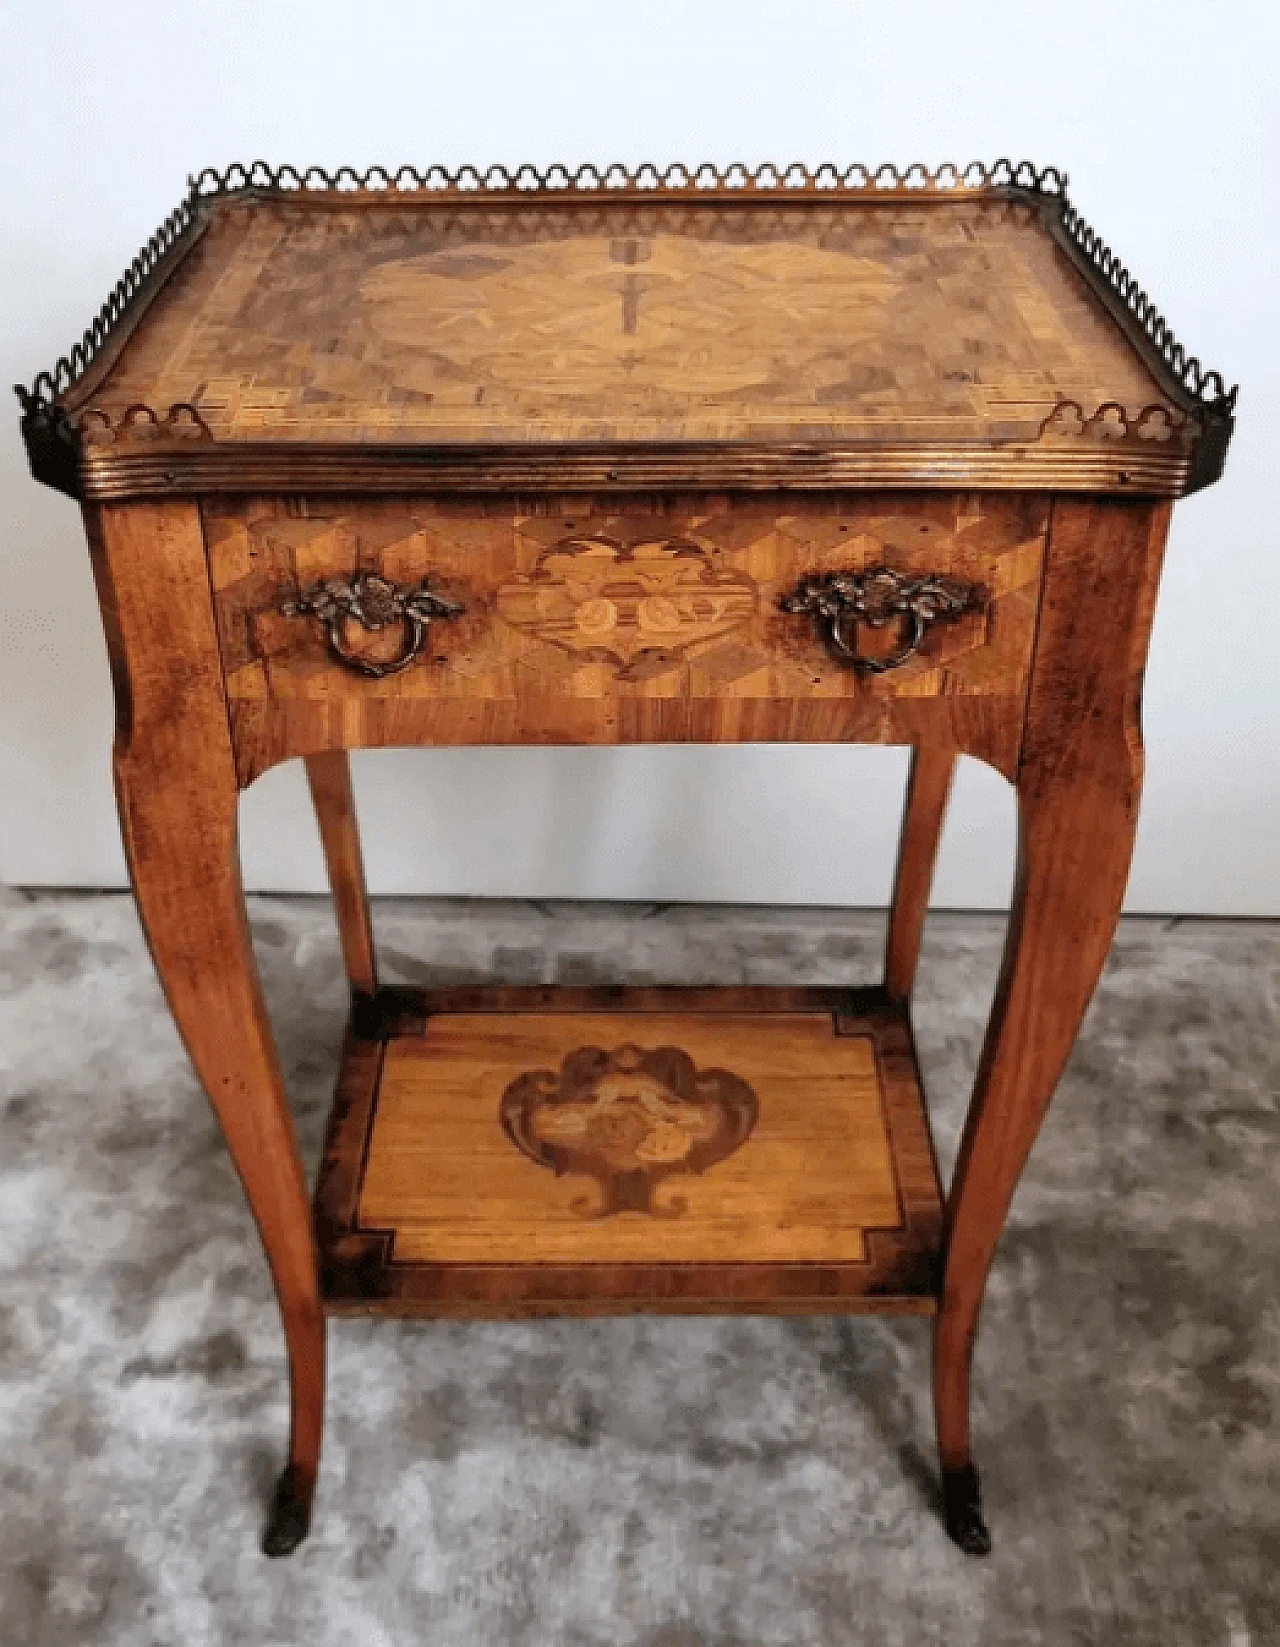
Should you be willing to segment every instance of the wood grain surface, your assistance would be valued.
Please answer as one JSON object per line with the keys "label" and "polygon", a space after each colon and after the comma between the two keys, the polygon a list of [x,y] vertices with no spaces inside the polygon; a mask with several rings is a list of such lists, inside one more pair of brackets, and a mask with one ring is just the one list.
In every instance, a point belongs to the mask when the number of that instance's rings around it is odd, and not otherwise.
{"label": "wood grain surface", "polygon": [[[669,739],[919,741],[919,711],[953,745],[969,749],[1011,774],[1031,650],[1049,501],[1040,495],[869,493],[765,500],[711,496],[617,502],[570,495],[521,506],[495,500],[208,499],[204,519],[233,724],[244,782],[287,754],[396,742],[625,742]],[[972,612],[929,628],[918,655],[882,675],[859,675],[833,659],[809,617],[780,612],[779,599],[804,575],[879,566],[912,575],[947,574],[979,591]],[[405,588],[424,578],[466,608],[462,618],[432,624],[422,660],[398,674],[371,680],[334,659],[316,619],[283,615],[282,606],[319,580],[374,572]],[[347,643],[384,659],[403,643],[398,627],[364,635],[351,623]],[[859,640],[868,652],[892,650],[900,631],[863,627]]]}
{"label": "wood grain surface", "polygon": [[329,1304],[484,1313],[502,1304],[516,1313],[547,1308],[579,1313],[619,1308],[798,1307],[800,1300],[893,1298],[908,1308],[927,1308],[941,1214],[940,1193],[905,1024],[879,997],[867,1012],[846,991],[836,1018],[821,992],[577,991],[457,991],[423,1004],[425,1028],[392,1037],[382,1049],[352,1033],[316,1199]]}
{"label": "wood grain surface", "polygon": [[225,201],[86,405],[116,418],[131,404],[192,403],[217,440],[479,442],[843,439],[890,441],[1034,439],[1057,401],[1117,402],[1131,413],[1165,400],[1153,378],[1026,203],[1002,200],[901,200],[874,203],[600,205],[529,201],[470,206],[259,200]]}

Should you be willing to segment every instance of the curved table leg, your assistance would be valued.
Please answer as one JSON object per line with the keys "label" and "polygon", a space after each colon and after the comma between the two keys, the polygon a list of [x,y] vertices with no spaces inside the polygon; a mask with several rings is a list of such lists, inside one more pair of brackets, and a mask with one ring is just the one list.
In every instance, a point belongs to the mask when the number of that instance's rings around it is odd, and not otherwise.
{"label": "curved table leg", "polygon": [[288,1463],[278,1487],[262,1547],[270,1555],[288,1554],[306,1534],[317,1473],[323,1416],[325,1334],[307,1190],[260,989],[246,921],[237,852],[238,789],[225,710],[198,512],[187,504],[134,505],[91,512],[89,528],[116,679],[118,710],[115,771],[121,825],[139,913],[173,1017],[221,1126],[264,1244],[282,1314],[290,1370],[291,1426]]}
{"label": "curved table leg", "polygon": [[236,860],[236,791],[203,789],[198,805],[190,794],[177,814],[147,763],[125,757],[117,763],[118,799],[139,912],[175,1023],[216,1113],[262,1239],[280,1305],[289,1359],[291,1395],[289,1461],[278,1487],[262,1546],[268,1555],[289,1554],[307,1533],[322,1432],[325,1340],[307,1192],[252,954]]}
{"label": "curved table leg", "polygon": [[948,1203],[948,1231],[943,1293],[935,1330],[935,1402],[948,1532],[969,1553],[984,1553],[991,1546],[981,1515],[969,1434],[969,1370],[979,1311],[991,1262],[1015,1188],[1104,963],[1119,912],[1130,856],[1137,791],[1136,777],[1126,796],[1086,790],[1038,797],[1021,808],[1020,866],[1005,962]]}
{"label": "curved table leg", "polygon": [[1004,960],[949,1198],[943,1288],[935,1329],[934,1398],[948,1533],[970,1554],[990,1550],[971,1451],[969,1403],[971,1358],[988,1271],[1018,1181],[1103,966],[1120,911],[1130,861],[1141,781],[1140,681],[1168,515],[1164,505],[1100,505],[1087,499],[1056,502],[1019,777],[1019,864]]}
{"label": "curved table leg", "polygon": [[336,912],[344,964],[354,996],[372,997],[378,989],[372,928],[348,756],[344,750],[305,756],[304,765],[318,825]]}

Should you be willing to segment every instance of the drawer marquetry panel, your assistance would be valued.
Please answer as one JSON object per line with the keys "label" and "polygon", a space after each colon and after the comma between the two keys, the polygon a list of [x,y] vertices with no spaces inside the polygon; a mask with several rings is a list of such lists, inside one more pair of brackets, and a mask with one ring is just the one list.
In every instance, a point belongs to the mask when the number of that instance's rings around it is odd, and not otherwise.
{"label": "drawer marquetry panel", "polygon": [[[279,501],[206,507],[206,527],[229,696],[233,701],[366,699],[522,700],[697,699],[895,699],[1018,694],[1030,654],[1047,513],[1043,498],[893,496],[739,505],[712,499],[648,510],[567,498],[533,514],[469,502],[311,503],[293,513]],[[780,599],[804,576],[880,566],[914,578],[940,573],[978,591],[972,609],[929,629],[915,657],[882,675],[868,675],[839,666],[812,621],[780,610]],[[325,579],[350,581],[363,572],[409,588],[423,579],[465,610],[451,621],[431,624],[421,659],[399,672],[372,679],[341,663],[326,644],[323,623],[281,609]],[[374,663],[394,657],[404,642],[399,624],[368,632],[352,621],[342,630],[347,644]],[[893,650],[900,627],[862,628],[860,644],[870,655]]]}

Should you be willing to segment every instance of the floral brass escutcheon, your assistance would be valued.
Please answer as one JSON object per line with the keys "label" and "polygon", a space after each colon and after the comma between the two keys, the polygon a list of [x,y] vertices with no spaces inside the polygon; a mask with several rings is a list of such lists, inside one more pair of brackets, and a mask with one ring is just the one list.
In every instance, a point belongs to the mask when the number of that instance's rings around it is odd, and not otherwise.
{"label": "floral brass escutcheon", "polygon": [[688,1209],[682,1197],[672,1197],[656,1204],[654,1193],[660,1182],[676,1174],[701,1173],[738,1149],[749,1136],[758,1114],[755,1091],[737,1076],[723,1069],[698,1070],[686,1052],[670,1046],[647,1050],[629,1043],[611,1051],[589,1045],[566,1054],[559,1074],[543,1069],[523,1073],[504,1090],[499,1106],[501,1125],[512,1142],[535,1162],[557,1173],[593,1176],[601,1186],[600,1204],[579,1197],[571,1207],[584,1217],[602,1217],[625,1211],[675,1218]]}
{"label": "floral brass escutcheon", "polygon": [[532,574],[504,584],[497,592],[496,611],[502,620],[520,632],[591,660],[609,662],[620,680],[644,678],[648,673],[671,667],[700,643],[716,640],[747,622],[757,606],[757,585],[744,574],[715,567],[706,550],[685,538],[658,538],[628,545],[602,534],[564,539],[542,554]]}

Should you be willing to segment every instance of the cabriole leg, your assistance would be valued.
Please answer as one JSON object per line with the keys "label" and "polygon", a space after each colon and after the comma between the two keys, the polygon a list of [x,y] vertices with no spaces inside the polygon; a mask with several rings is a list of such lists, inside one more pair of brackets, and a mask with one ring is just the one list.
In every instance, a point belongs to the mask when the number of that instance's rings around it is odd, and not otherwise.
{"label": "cabriole leg", "polygon": [[123,837],[139,912],[170,1010],[219,1122],[261,1236],[281,1309],[289,1364],[291,1403],[290,1452],[262,1543],[268,1555],[287,1555],[306,1534],[317,1473],[323,1418],[325,1336],[307,1191],[250,944],[236,849],[238,790],[225,709],[198,510],[190,504],[132,505],[89,512],[88,524],[116,680],[118,711],[115,775]]}
{"label": "cabriole leg", "polygon": [[935,1328],[935,1403],[948,1533],[969,1553],[984,1553],[991,1547],[981,1513],[970,1447],[969,1372],[978,1317],[987,1275],[1015,1188],[1104,963],[1120,909],[1131,850],[1137,781],[1126,794],[1112,794],[1092,786],[1042,794],[1022,807],[1019,872],[1004,965],[950,1194],[943,1294]]}
{"label": "cabriole leg", "polygon": [[133,882],[140,915],[174,1020],[216,1113],[262,1239],[280,1305],[289,1360],[291,1403],[290,1458],[279,1484],[262,1544],[269,1556],[290,1553],[307,1533],[319,1459],[323,1414],[325,1336],[307,1192],[270,1031],[259,990],[237,870],[234,789],[204,790],[198,805],[188,792],[181,810],[173,810],[173,796],[158,788],[150,763],[125,756],[117,765],[117,788]]}
{"label": "cabriole leg", "polygon": [[1018,1180],[1101,972],[1119,915],[1130,862],[1141,781],[1140,682],[1168,516],[1167,505],[1059,499],[1054,506],[1038,640],[1018,779],[1019,861],[1005,955],[948,1201],[943,1286],[935,1327],[934,1398],[948,1533],[969,1553],[985,1554],[991,1544],[981,1510],[970,1439],[970,1365],[987,1275]]}

